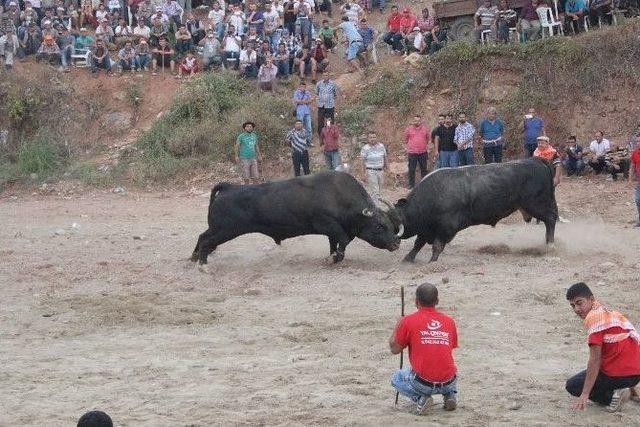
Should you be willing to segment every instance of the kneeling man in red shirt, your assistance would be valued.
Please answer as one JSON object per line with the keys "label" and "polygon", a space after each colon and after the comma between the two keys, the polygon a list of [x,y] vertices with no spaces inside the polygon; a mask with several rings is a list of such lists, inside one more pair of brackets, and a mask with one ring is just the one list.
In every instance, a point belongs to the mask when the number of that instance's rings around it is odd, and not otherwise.
{"label": "kneeling man in red shirt", "polygon": [[568,290],[566,297],[575,313],[584,320],[584,325],[588,330],[588,342],[590,353],[586,371],[581,372],[566,381],[566,390],[572,395],[578,397],[573,406],[573,410],[583,410],[588,399],[605,406],[610,413],[619,411],[622,403],[630,394],[631,400],[640,401],[634,388],[640,381],[640,337],[631,323],[620,313],[606,308],[597,301],[588,286],[583,282],[572,285]]}
{"label": "kneeling man in red shirt", "polygon": [[452,350],[457,347],[457,332],[455,323],[452,318],[436,310],[435,307],[438,303],[438,290],[433,284],[425,283],[417,287],[415,302],[418,311],[400,319],[389,341],[391,352],[396,355],[408,346],[411,368],[397,371],[391,378],[391,384],[401,394],[408,397],[417,404],[416,413],[420,415],[425,414],[433,402],[432,394],[441,394],[444,398],[444,409],[450,411],[455,410],[456,406],[457,385],[456,368],[453,358]]}

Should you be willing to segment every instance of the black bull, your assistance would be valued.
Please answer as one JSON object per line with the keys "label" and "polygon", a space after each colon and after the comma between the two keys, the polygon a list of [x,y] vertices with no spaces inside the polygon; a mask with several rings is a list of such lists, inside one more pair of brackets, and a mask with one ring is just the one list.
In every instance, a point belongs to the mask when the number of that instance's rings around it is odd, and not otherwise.
{"label": "black bull", "polygon": [[191,259],[206,265],[208,255],[220,245],[241,235],[252,233],[261,233],[270,237],[278,244],[285,239],[303,235],[316,234],[328,236],[330,249],[334,262],[343,260],[346,247],[356,236],[376,247],[392,251],[399,248],[402,225],[392,220],[396,215],[388,215],[376,206],[360,183],[348,173],[326,171],[307,176],[257,185],[235,185],[227,183],[219,183],[212,190],[208,214],[208,229],[200,235]]}
{"label": "black bull", "polygon": [[390,213],[398,216],[394,221],[400,221],[404,226],[403,240],[417,235],[413,248],[403,260],[412,262],[417,254],[426,243],[432,245],[431,261],[436,261],[447,243],[451,241],[458,232],[470,226],[484,224],[494,226],[499,221],[520,209],[526,221],[530,221],[532,217],[544,222],[546,229],[546,243],[553,243],[555,226],[558,216],[553,183],[553,167],[543,160],[535,158],[504,163],[454,168],[439,169],[426,176],[405,199],[400,199]]}

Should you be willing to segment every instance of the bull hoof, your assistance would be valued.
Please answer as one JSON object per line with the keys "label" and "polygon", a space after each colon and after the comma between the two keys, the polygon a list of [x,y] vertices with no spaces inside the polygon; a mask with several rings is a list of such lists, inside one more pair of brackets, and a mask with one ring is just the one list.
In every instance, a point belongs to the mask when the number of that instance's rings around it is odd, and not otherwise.
{"label": "bull hoof", "polygon": [[332,257],[334,265],[336,263],[337,263],[341,262],[344,258],[344,254],[339,252],[335,252],[331,255]]}
{"label": "bull hoof", "polygon": [[409,255],[408,255],[403,258],[403,262],[408,263],[414,263],[416,258]]}
{"label": "bull hoof", "polygon": [[202,264],[202,263],[198,265],[198,270],[202,273],[208,274],[210,273],[208,264]]}
{"label": "bull hoof", "polygon": [[191,255],[190,261],[195,263],[196,262],[197,262],[199,257],[199,253],[195,252]]}

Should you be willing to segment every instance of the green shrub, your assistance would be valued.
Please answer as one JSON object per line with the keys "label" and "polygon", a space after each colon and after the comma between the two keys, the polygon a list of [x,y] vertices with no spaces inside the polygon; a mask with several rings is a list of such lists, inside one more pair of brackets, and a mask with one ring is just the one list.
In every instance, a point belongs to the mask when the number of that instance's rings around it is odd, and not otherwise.
{"label": "green shrub", "polygon": [[25,143],[19,148],[17,166],[19,171],[24,175],[34,173],[40,176],[47,176],[56,171],[64,164],[64,159],[59,148],[49,140],[42,137],[38,137],[35,139]]}

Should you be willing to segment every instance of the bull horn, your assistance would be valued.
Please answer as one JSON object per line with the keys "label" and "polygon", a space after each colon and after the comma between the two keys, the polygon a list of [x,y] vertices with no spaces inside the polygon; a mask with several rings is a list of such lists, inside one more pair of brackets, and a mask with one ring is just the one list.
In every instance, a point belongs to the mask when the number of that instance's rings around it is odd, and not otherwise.
{"label": "bull horn", "polygon": [[404,232],[404,225],[402,224],[399,225],[399,230],[397,234],[396,233],[397,237],[401,238],[403,236]]}
{"label": "bull horn", "polygon": [[367,208],[365,208],[362,210],[362,214],[367,217],[373,217],[374,213],[371,209]]}

